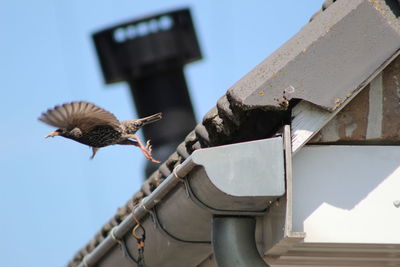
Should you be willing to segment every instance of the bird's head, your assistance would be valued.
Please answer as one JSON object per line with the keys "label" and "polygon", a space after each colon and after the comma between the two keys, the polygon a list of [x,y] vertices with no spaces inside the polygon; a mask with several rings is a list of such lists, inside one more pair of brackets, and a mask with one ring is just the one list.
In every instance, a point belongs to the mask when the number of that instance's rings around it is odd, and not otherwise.
{"label": "bird's head", "polygon": [[44,137],[46,138],[50,137],[61,136],[65,135],[66,131],[65,129],[60,128],[50,133],[46,136]]}
{"label": "bird's head", "polygon": [[51,137],[60,136],[71,139],[75,140],[80,137],[82,136],[82,132],[79,128],[75,128],[71,130],[70,130],[63,128],[58,128],[58,129],[48,134],[45,138]]}

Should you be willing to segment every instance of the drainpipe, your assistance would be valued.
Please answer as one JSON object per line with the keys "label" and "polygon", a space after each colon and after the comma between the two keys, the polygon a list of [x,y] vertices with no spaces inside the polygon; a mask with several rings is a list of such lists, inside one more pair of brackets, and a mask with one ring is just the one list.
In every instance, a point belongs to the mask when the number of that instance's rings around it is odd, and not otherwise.
{"label": "drainpipe", "polygon": [[235,266],[252,267],[268,267],[268,266],[261,257],[257,249],[255,239],[255,230],[256,222],[253,217],[223,216],[213,216],[212,237],[212,245],[213,243],[214,256],[219,267],[231,267]]}

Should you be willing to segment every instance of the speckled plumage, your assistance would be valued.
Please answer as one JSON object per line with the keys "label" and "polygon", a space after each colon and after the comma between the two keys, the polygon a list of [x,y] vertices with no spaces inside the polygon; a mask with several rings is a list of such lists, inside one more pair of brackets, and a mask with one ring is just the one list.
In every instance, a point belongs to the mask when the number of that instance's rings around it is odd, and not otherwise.
{"label": "speckled plumage", "polygon": [[154,162],[158,162],[151,157],[151,148],[149,140],[144,147],[140,140],[135,134],[142,126],[160,120],[163,114],[159,113],[141,119],[124,121],[120,122],[113,114],[91,103],[81,101],[68,103],[58,106],[48,110],[42,114],[39,120],[49,125],[59,128],[55,131],[51,133],[46,137],[53,137],[59,135],[64,137],[92,147],[93,151],[92,159],[99,148],[115,144],[126,145],[134,145],[139,147],[143,152],[146,158]]}

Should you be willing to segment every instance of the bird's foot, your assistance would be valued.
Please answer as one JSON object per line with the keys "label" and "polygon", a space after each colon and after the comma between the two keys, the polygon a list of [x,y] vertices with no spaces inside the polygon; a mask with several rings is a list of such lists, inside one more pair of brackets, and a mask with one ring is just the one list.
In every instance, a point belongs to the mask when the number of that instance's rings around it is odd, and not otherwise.
{"label": "bird's foot", "polygon": [[141,147],[142,152],[143,152],[146,159],[154,163],[160,163],[160,161],[154,159],[151,154],[152,154],[152,147],[150,143],[150,140],[148,140],[145,147]]}
{"label": "bird's foot", "polygon": [[138,144],[134,144],[139,147],[143,153],[146,159],[154,163],[160,163],[160,161],[154,159],[151,154],[152,154],[152,147],[149,139],[146,143],[146,146],[143,145],[139,138],[135,135],[134,135],[130,138],[133,138],[137,143]]}
{"label": "bird's foot", "polygon": [[146,143],[146,147],[145,147],[151,154],[152,150],[152,147],[150,143],[150,141],[149,139]]}

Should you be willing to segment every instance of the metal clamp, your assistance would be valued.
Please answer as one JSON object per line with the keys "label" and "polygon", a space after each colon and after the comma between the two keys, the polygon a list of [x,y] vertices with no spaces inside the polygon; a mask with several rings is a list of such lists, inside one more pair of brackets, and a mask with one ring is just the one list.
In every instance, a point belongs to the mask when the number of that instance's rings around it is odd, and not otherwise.
{"label": "metal clamp", "polygon": [[181,165],[182,164],[177,164],[179,165],[175,166],[172,172],[175,177],[182,181],[184,180],[184,177],[182,177],[177,174],[177,170]]}
{"label": "metal clamp", "polygon": [[143,198],[141,199],[143,200],[141,200],[139,205],[137,206],[141,206],[146,212],[150,213],[151,209],[149,209],[145,206],[144,202],[147,198],[147,196]]}

